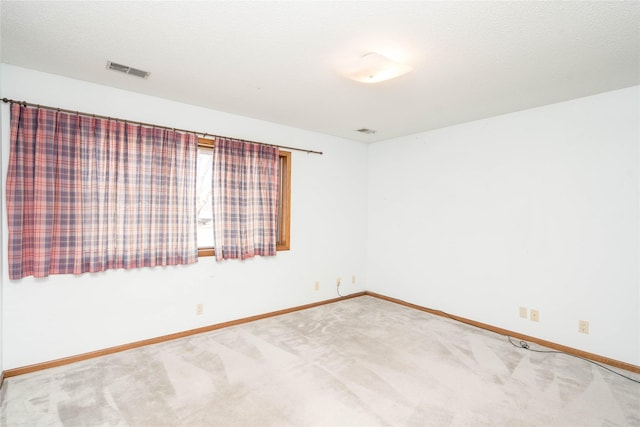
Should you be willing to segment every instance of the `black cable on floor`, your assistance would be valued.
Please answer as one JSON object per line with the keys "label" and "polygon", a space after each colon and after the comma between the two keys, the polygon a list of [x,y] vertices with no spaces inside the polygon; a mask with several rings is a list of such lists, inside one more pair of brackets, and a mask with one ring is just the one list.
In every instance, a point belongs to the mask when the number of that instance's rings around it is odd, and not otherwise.
{"label": "black cable on floor", "polygon": [[526,341],[520,340],[518,344],[514,343],[511,337],[507,336],[510,343],[515,347],[538,353],[562,354],[576,358],[588,362],[617,375],[624,378],[636,383],[640,383],[640,381],[632,378],[614,370],[594,361],[583,357],[568,353],[556,350],[542,350],[532,349]]}
{"label": "black cable on floor", "polygon": [[[541,353],[553,353],[562,354],[580,359],[595,365],[601,368],[611,372],[621,377],[636,383],[640,383],[640,381],[611,369],[601,364],[586,358],[569,353],[556,350],[538,350],[530,348],[529,344],[524,341],[520,341],[519,345],[515,344],[512,340],[510,336],[502,335],[507,337],[509,341],[513,346],[534,352]],[[441,310],[426,308],[434,313],[438,313],[453,320],[478,328],[478,326],[460,319]]]}

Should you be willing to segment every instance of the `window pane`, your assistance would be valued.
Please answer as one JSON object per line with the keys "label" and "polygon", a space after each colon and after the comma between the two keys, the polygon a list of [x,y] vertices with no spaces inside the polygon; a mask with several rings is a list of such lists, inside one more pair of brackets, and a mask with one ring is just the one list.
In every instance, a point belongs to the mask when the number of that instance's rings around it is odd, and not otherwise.
{"label": "window pane", "polygon": [[198,151],[197,168],[196,200],[197,218],[198,225],[197,228],[197,241],[198,247],[213,247],[214,243],[213,236],[212,211],[212,157],[213,153],[211,149],[199,147]]}

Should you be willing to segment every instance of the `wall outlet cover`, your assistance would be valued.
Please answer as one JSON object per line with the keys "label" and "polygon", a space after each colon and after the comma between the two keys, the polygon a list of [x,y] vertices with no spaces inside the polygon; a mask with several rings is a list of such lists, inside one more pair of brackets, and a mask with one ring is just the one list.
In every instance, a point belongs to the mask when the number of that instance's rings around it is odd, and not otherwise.
{"label": "wall outlet cover", "polygon": [[530,312],[530,320],[535,322],[539,322],[539,311],[534,309],[531,309]]}
{"label": "wall outlet cover", "polygon": [[589,322],[584,320],[580,320],[579,323],[578,328],[578,332],[581,333],[585,334],[589,334]]}

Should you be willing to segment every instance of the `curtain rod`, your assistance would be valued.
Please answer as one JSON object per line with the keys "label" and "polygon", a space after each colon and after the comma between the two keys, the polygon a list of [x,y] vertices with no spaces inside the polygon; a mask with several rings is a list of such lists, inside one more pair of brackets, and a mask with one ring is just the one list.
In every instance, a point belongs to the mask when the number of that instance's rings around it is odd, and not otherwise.
{"label": "curtain rod", "polygon": [[[95,114],[82,112],[60,108],[31,103],[24,101],[18,101],[6,98],[2,98],[3,103],[11,103],[40,108],[90,117],[100,118],[119,121],[154,128],[165,129],[198,135],[202,135],[203,137],[210,136],[216,138],[222,138],[239,139],[237,138],[232,138],[219,135],[216,135],[205,132],[200,132],[147,123],[117,118]],[[285,149],[304,152],[308,154],[318,154],[322,156],[323,152],[293,147],[271,144],[240,139],[241,141],[254,144],[269,146]]]}

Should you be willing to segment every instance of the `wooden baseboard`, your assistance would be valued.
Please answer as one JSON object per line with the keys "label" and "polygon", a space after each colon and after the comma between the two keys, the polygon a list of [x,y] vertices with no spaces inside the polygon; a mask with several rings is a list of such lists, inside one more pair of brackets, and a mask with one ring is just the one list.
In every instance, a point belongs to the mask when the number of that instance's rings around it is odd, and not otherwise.
{"label": "wooden baseboard", "polygon": [[365,295],[365,292],[358,292],[346,296],[303,305],[239,319],[180,332],[176,333],[117,346],[82,354],[59,359],[7,370],[3,372],[3,378],[6,378],[51,368],[124,351],[144,346],[172,340],[219,329],[255,321],[311,308]]}
{"label": "wooden baseboard", "polygon": [[365,295],[374,297],[415,309],[451,319],[500,334],[522,340],[535,343],[562,352],[579,357],[636,373],[640,373],[640,366],[620,361],[566,346],[501,328],[446,313],[442,311],[428,308],[397,299],[372,292],[366,291]]}
{"label": "wooden baseboard", "polygon": [[64,365],[149,345],[172,340],[254,321],[298,311],[365,295],[370,296],[443,317],[447,317],[464,323],[510,337],[531,342],[566,353],[636,373],[640,373],[640,366],[630,364],[544,340],[504,329],[425,307],[394,298],[368,291],[364,291],[345,296],[257,315],[180,332],[140,341],[55,360],[7,370],[0,373],[0,388],[5,378],[6,378]]}

